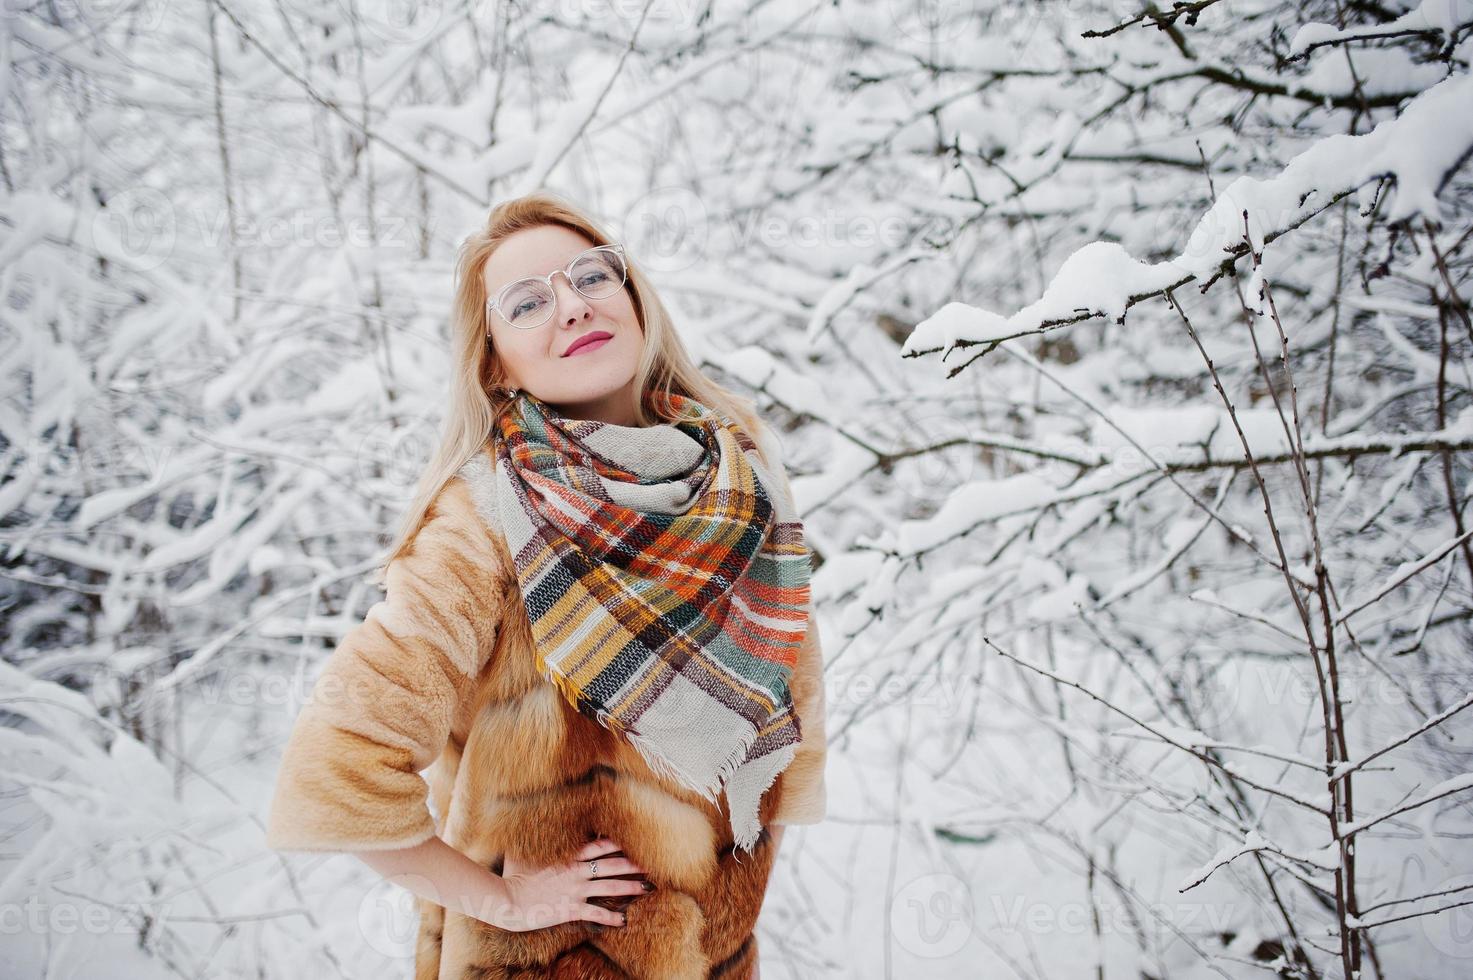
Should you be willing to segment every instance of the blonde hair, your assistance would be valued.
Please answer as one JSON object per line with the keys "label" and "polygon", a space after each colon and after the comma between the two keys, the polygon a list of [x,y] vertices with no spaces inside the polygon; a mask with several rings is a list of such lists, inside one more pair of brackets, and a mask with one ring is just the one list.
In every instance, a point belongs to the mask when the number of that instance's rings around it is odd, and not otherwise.
{"label": "blonde hair", "polygon": [[[450,330],[454,360],[447,411],[439,444],[418,484],[383,563],[375,569],[370,581],[382,584],[388,566],[408,549],[435,498],[464,464],[485,447],[512,401],[504,368],[490,343],[486,309],[488,298],[483,278],[485,262],[511,234],[537,226],[556,225],[578,232],[597,246],[614,242],[594,219],[560,196],[547,192],[536,192],[499,203],[489,213],[483,226],[467,237],[459,248]],[[757,443],[762,462],[771,468],[770,431],[758,417],[753,400],[726,390],[708,377],[693,362],[653,286],[627,251],[628,288],[644,338],[644,350],[636,372],[636,388],[645,396],[636,400],[636,424],[640,426],[678,421],[663,398],[648,396],[673,392],[699,401],[738,423]]]}

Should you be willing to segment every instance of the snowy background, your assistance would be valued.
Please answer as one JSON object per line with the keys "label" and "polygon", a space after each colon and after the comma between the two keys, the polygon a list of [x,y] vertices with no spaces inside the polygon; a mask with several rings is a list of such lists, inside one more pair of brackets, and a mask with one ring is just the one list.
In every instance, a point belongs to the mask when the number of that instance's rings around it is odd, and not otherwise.
{"label": "snowy background", "polygon": [[365,580],[438,433],[454,248],[494,202],[545,185],[589,206],[653,277],[706,371],[757,400],[780,430],[813,547],[828,666],[830,820],[789,832],[760,926],[764,978],[1461,978],[1473,974],[1473,371],[1473,0],[908,2],[720,0],[320,0],[9,0],[0,7],[0,401],[0,973],[8,977],[408,977],[414,921],[408,896],[348,856],[285,857],[263,848],[262,824],[279,749],[318,666],[378,595]]}

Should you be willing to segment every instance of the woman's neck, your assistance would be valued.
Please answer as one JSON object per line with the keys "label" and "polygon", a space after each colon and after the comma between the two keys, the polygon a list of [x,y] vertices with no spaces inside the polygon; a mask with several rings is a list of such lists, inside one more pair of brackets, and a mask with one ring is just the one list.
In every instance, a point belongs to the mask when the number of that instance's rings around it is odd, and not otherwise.
{"label": "woman's neck", "polygon": [[599,421],[620,426],[639,427],[633,395],[633,382],[626,386],[599,398],[583,402],[549,403],[562,417],[590,421]]}

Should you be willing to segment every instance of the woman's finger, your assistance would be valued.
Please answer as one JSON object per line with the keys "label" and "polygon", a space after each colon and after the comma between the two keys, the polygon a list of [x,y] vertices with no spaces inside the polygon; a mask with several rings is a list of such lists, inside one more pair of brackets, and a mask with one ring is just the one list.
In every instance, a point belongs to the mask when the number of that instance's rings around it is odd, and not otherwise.
{"label": "woman's finger", "polygon": [[[637,873],[644,873],[644,869],[627,857],[604,857],[597,859],[597,878],[604,878],[615,877],[619,875]],[[588,860],[581,860],[574,863],[573,870],[581,877],[588,880],[591,876]]]}
{"label": "woman's finger", "polygon": [[622,849],[619,845],[609,838],[601,838],[582,846],[575,854],[576,859],[583,859],[596,857]]}
{"label": "woman's finger", "polygon": [[578,908],[579,918],[583,920],[618,926],[626,925],[626,919],[624,913],[618,911],[607,909],[591,903],[585,903]]}
{"label": "woman's finger", "polygon": [[601,878],[587,882],[584,893],[588,896],[621,896],[647,893],[650,889],[645,889],[643,880],[618,878],[608,879]]}

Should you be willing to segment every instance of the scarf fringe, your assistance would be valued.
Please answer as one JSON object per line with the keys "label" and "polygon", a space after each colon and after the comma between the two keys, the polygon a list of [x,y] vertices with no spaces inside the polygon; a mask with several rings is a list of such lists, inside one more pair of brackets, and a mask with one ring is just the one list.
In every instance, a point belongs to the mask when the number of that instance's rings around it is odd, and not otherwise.
{"label": "scarf fringe", "polygon": [[[719,766],[709,782],[703,784],[699,778],[678,766],[666,755],[659,741],[650,736],[625,728],[616,717],[601,709],[597,711],[599,721],[620,734],[634,747],[653,772],[693,791],[712,804],[717,803],[719,795],[739,767],[747,763],[752,748],[760,736],[756,729],[752,729],[750,739],[745,735]],[[752,853],[763,829],[760,820],[754,822],[756,828],[738,827],[729,795],[728,803],[735,844],[732,858],[741,864],[740,849]],[[534,645],[536,664],[543,676],[551,680],[570,703],[581,704],[581,693],[569,678],[549,668],[541,653]],[[775,767],[766,781],[756,794],[758,804],[796,753],[796,745],[789,744],[777,750],[778,754],[789,757],[782,765]]]}
{"label": "scarf fringe", "polygon": [[[750,736],[745,734],[706,781],[675,764],[664,751],[659,740],[625,727],[616,716],[600,709],[597,713],[599,721],[622,735],[635,747],[652,771],[691,790],[714,804],[725,785],[738,768],[745,763],[760,734],[756,729],[750,729]],[[563,674],[550,668],[540,649],[534,643],[534,658],[539,672],[553,683],[570,703],[580,705],[584,696],[574,682]],[[765,793],[781,770],[779,769],[761,790]]]}
{"label": "scarf fringe", "polygon": [[[662,754],[659,743],[649,736],[631,732],[626,737],[654,772],[689,788],[714,804],[718,796],[738,768],[747,763],[749,754],[759,735],[754,730],[751,739],[742,738],[742,744],[732,751],[718,768],[712,786],[704,787]],[[752,853],[763,829],[760,819],[752,821],[753,828],[738,828],[729,793],[728,804],[736,849]],[[759,803],[796,754],[796,745],[790,743],[777,750],[776,755],[787,757],[782,764],[774,767],[769,777],[756,793],[756,798]],[[735,849],[732,856],[740,864],[740,856]]]}
{"label": "scarf fringe", "polygon": [[659,741],[651,736],[631,731],[626,734],[629,740],[656,773],[678,782],[700,795],[709,802],[715,803],[725,784],[738,767],[745,762],[752,747],[757,741],[758,734],[754,728],[749,739],[744,733],[740,742],[728,755],[704,784],[699,777],[680,768],[664,754]]}
{"label": "scarf fringe", "polygon": [[[778,750],[778,755],[786,755],[786,759],[781,765],[774,768],[770,777],[763,786],[757,795],[759,803],[786,768],[796,754],[796,745],[789,744]],[[752,832],[736,832],[734,827],[734,838],[737,848],[746,850],[750,854],[753,850],[763,828],[759,819],[756,823],[756,830]],[[735,849],[732,856],[740,864],[740,857]]]}

